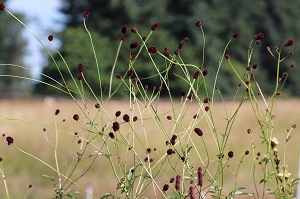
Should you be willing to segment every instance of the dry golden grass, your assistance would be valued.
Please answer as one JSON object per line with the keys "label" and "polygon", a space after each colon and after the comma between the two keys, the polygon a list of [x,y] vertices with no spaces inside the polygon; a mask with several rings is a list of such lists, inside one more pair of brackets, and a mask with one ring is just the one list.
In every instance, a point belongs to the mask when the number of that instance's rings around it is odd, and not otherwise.
{"label": "dry golden grass", "polygon": [[[72,100],[60,99],[52,103],[46,103],[42,100],[31,99],[29,100],[0,100],[0,115],[8,118],[0,118],[1,132],[15,138],[15,144],[21,148],[55,167],[53,145],[55,140],[55,131],[52,127],[56,124],[59,128],[59,161],[62,167],[68,156],[79,150],[78,137],[74,136],[74,132],[82,133],[83,117],[79,109]],[[18,198],[23,197],[29,184],[33,185],[28,198],[51,198],[53,187],[50,180],[42,176],[43,174],[56,176],[54,172],[38,161],[22,153],[13,146],[8,146],[3,138],[0,144],[0,157],[3,157],[3,163],[10,193],[12,198]],[[251,127],[256,147],[254,151],[265,151],[261,147],[260,130],[253,113],[249,102],[245,102],[239,112],[231,133],[226,151],[233,150],[235,155],[229,163],[231,169],[235,170],[246,149],[251,150],[251,139],[246,130]],[[95,195],[102,195],[108,192],[116,192],[116,181],[111,172],[109,161],[104,156],[99,156],[95,163],[86,175],[77,182],[85,189],[88,184],[93,186]],[[295,99],[277,100],[275,112],[274,134],[279,140],[279,151],[283,152],[284,142],[286,135],[286,130],[291,128],[293,124],[300,124],[300,100]],[[152,148],[157,146],[159,153],[166,150],[165,144],[166,139],[161,132],[161,127],[148,120],[151,114],[145,112],[141,115],[146,119],[142,125],[139,119],[136,124],[141,142]],[[300,137],[297,127],[292,133],[287,149],[286,160],[293,178],[297,178],[297,165]],[[246,191],[254,192],[252,175],[253,169],[253,156],[251,154],[245,158],[239,173],[238,185],[247,187]],[[220,134],[226,126],[225,104],[229,113],[232,106],[236,107],[237,103],[228,102],[224,104],[216,101],[212,107],[217,129]],[[197,125],[204,130],[204,138],[207,148],[211,158],[217,155],[216,145],[206,124],[206,119],[200,119]],[[171,132],[174,124],[165,118],[170,112],[170,101],[160,101],[157,109],[161,120],[165,126],[166,132]],[[129,114],[129,104],[125,101],[112,101],[104,107],[112,118],[117,109]],[[191,103],[182,122],[182,126],[187,126],[198,109],[198,104]],[[80,175],[88,166],[91,158],[86,157],[80,166],[76,175]],[[235,181],[228,168],[225,168],[227,179],[226,184],[232,185]],[[202,141],[198,136],[192,135],[201,153],[204,149]],[[89,103],[88,108],[90,116],[96,115],[96,110],[93,103]],[[0,180],[0,197],[5,198],[4,184]],[[80,122],[75,122],[71,117],[77,112],[80,116]],[[141,157],[146,156],[141,145],[137,142]],[[174,171],[166,170],[166,177],[174,176]],[[260,166],[256,163],[257,172],[254,176],[259,176]],[[56,109],[60,109],[60,113],[56,118],[54,114]],[[91,146],[87,155],[97,148]],[[143,125],[147,130],[145,137],[142,129]],[[101,127],[101,121],[97,120],[99,126]],[[163,177],[159,182],[163,185]],[[213,161],[210,166],[215,167]],[[177,113],[179,108],[175,108]],[[62,122],[63,118],[67,121]],[[257,177],[257,181],[261,180]]]}

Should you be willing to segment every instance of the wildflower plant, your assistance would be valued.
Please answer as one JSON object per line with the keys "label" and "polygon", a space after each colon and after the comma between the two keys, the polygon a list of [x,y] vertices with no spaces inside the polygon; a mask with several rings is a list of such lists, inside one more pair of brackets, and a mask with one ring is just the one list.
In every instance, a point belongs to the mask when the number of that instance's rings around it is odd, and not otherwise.
{"label": "wildflower plant", "polygon": [[[54,162],[47,162],[37,154],[27,152],[27,146],[18,146],[18,136],[3,135],[2,145],[5,141],[8,147],[7,154],[12,147],[51,170],[41,174],[53,184],[52,198],[82,198],[85,193],[95,198],[233,198],[238,195],[247,198],[267,198],[270,194],[280,198],[294,198],[294,189],[298,182],[289,171],[286,159],[287,145],[297,124],[294,124],[287,132],[285,140],[277,140],[274,110],[276,100],[284,90],[284,85],[295,63],[286,72],[281,66],[284,61],[288,61],[293,52],[286,53],[285,48],[292,48],[294,40],[283,41],[280,47],[266,49],[277,62],[273,93],[265,94],[256,78],[259,74],[260,65],[254,61],[253,53],[264,39],[264,33],[254,35],[245,51],[247,60],[241,74],[232,60],[228,47],[241,37],[240,33],[235,31],[222,51],[216,73],[210,73],[210,66],[205,65],[205,53],[206,47],[205,24],[198,20],[194,26],[199,29],[199,35],[203,40],[202,53],[197,64],[189,63],[188,57],[181,56],[188,42],[188,36],[178,43],[177,47],[167,46],[160,50],[150,39],[153,34],[161,28],[157,22],[150,25],[148,33],[142,32],[136,27],[121,27],[119,44],[109,78],[109,86],[104,88],[102,78],[104,74],[100,74],[101,60],[97,59],[93,38],[85,22],[91,13],[83,11],[83,25],[89,38],[90,46],[94,53],[95,66],[87,66],[83,63],[78,63],[78,73],[73,74],[68,64],[58,50],[53,48],[63,61],[65,65],[58,65],[51,52],[31,30],[0,3],[1,14],[9,14],[22,24],[36,37],[55,64],[63,82],[59,82],[46,74],[40,74],[54,81],[50,84],[26,77],[14,76],[7,74],[0,75],[40,82],[65,93],[74,103],[74,112],[69,117],[71,123],[77,130],[75,134],[71,129],[62,127],[58,120],[63,111],[59,109],[54,110],[54,124],[42,124],[32,121],[15,119],[15,121],[40,126],[55,137],[53,142],[45,133],[45,138],[53,150]],[[114,182],[111,189],[98,191],[92,196],[79,181],[91,172],[98,161],[109,166],[109,177],[99,177],[96,181],[107,183]],[[222,80],[218,78],[224,67],[230,68],[236,76],[237,84],[231,88],[236,90],[230,105],[222,96]],[[251,128],[236,130],[237,121],[247,123],[249,121],[238,121],[238,115],[245,105],[251,119],[250,127],[258,126],[255,131]],[[152,64],[152,74],[144,77],[138,72],[142,66],[136,64],[141,54],[146,54]],[[4,170],[6,163],[5,158],[0,158],[0,173],[2,177],[7,198],[9,198],[12,190],[7,184],[8,179]],[[111,105],[117,92],[126,93],[126,104],[120,110],[116,110]],[[179,99],[172,90],[174,82],[170,81],[170,77],[179,79],[186,88]],[[93,67],[98,76],[98,82],[90,82],[85,73],[86,67]],[[250,170],[247,176],[247,186],[241,186],[240,175],[245,162]],[[121,51],[128,51],[128,66],[118,66],[118,56]],[[242,135],[248,144],[240,146],[238,150],[229,140]],[[0,67],[17,67],[21,70],[33,70],[23,66],[1,63]],[[145,82],[152,78],[159,78],[160,85],[149,85]],[[224,113],[222,120],[215,113],[221,103]],[[69,87],[64,78],[69,75],[73,81],[73,86]],[[63,162],[60,157],[60,151],[69,151]],[[66,67],[70,74],[62,74],[60,68]],[[48,35],[49,42],[55,41],[55,35]],[[91,84],[98,84],[98,90],[91,89]],[[127,37],[134,38],[134,41],[126,43]],[[284,144],[284,151],[278,148],[279,144]],[[123,73],[117,73],[119,67],[123,67]],[[70,142],[70,148],[64,148],[66,142]],[[3,119],[10,120],[9,116],[1,115]],[[64,141],[59,140],[62,134],[66,136]],[[93,97],[87,97],[85,92],[90,92]],[[163,65],[156,64],[163,59]],[[0,156],[5,153],[1,147]],[[30,184],[29,188],[36,186]]]}

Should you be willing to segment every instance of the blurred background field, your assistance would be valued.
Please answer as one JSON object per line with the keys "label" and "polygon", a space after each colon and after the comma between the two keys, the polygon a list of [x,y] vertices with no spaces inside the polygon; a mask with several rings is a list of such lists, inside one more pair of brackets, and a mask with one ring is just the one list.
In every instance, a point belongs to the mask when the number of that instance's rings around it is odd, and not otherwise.
{"label": "blurred background field", "polygon": [[[54,139],[55,131],[50,128],[54,126],[56,120],[60,130],[59,135],[59,158],[61,166],[64,164],[70,154],[79,150],[78,137],[74,136],[75,132],[82,133],[82,120],[76,122],[72,119],[73,113],[79,113],[79,110],[73,101],[65,99],[50,100],[32,99],[26,100],[1,100],[0,105],[1,123],[1,132],[8,136],[14,137],[16,145],[22,149],[40,158],[54,167],[54,153],[53,148],[49,143],[54,144]],[[29,184],[33,185],[32,189],[29,193],[29,198],[49,198],[53,194],[51,181],[41,175],[52,175],[56,178],[55,173],[34,159],[20,152],[12,145],[8,146],[3,138],[0,145],[1,157],[3,157],[3,165],[12,198],[21,198],[25,193]],[[235,155],[233,159],[229,163],[230,167],[235,170],[240,159],[246,150],[250,150],[250,155],[245,158],[241,167],[238,179],[238,185],[247,187],[246,191],[253,192],[254,188],[252,176],[253,168],[253,156],[251,148],[251,139],[247,132],[248,127],[252,129],[255,145],[255,152],[264,151],[261,147],[260,131],[254,116],[250,110],[250,105],[247,101],[243,106],[239,113],[235,124],[230,135],[229,144],[226,151],[233,150]],[[274,129],[274,136],[278,138],[279,142],[279,150],[282,154],[286,135],[286,130],[291,128],[292,124],[299,124],[300,118],[299,114],[300,100],[294,99],[286,99],[276,101]],[[116,181],[113,177],[110,165],[105,157],[99,156],[89,172],[78,182],[85,188],[89,185],[93,185],[95,196],[104,194],[110,191],[117,194],[116,187]],[[291,139],[288,143],[286,160],[293,179],[297,177],[297,171],[299,151],[299,131],[297,127],[291,134]],[[165,140],[156,129],[155,125],[146,122],[145,125],[148,131],[149,146],[157,147],[159,151],[165,151]],[[224,104],[217,102],[213,106],[216,125],[219,132],[222,132],[226,124],[224,112]],[[215,145],[210,132],[206,127],[205,122],[200,122],[198,126],[203,129],[205,142],[212,157],[217,154]],[[168,125],[169,122],[166,118],[171,104],[167,100],[161,102],[158,109],[160,113],[162,122],[165,124],[166,129],[172,129]],[[128,102],[124,101],[111,101],[107,106],[112,115],[118,110],[124,112],[128,111]],[[193,110],[197,109],[197,103],[191,103],[189,111],[186,117],[186,125],[194,115]],[[78,175],[88,166],[91,158],[86,157],[79,166]],[[234,179],[227,168],[225,173],[228,177],[225,184],[233,185]],[[192,139],[196,142],[200,149],[204,146],[197,135],[192,135]],[[171,170],[166,170],[166,176],[171,178],[177,175]],[[0,181],[1,198],[4,198],[4,191],[3,180]],[[255,177],[260,175],[260,169],[257,160]],[[91,116],[94,112],[93,104],[89,104],[89,109]],[[54,118],[54,113],[57,108],[60,109],[60,114]],[[228,101],[226,104],[228,111],[233,103]],[[94,148],[90,146],[91,148],[88,154],[93,152]],[[136,125],[139,126],[141,121],[137,121]],[[200,154],[205,152],[200,150]],[[79,114],[81,118],[83,114]],[[65,118],[65,122],[61,121]],[[46,127],[46,131],[42,130]],[[280,156],[282,160],[284,156]]]}

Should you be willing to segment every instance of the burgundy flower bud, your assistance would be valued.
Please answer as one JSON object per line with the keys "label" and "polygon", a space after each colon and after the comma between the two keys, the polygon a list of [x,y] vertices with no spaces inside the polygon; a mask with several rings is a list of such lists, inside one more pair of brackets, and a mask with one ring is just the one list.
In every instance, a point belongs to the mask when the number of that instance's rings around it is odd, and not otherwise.
{"label": "burgundy flower bud", "polygon": [[245,153],[245,155],[249,155],[250,151],[249,153],[249,150],[246,150]]}
{"label": "burgundy flower bud", "polygon": [[126,114],[123,116],[123,120],[126,122],[129,122],[130,121],[129,116],[130,115]]}
{"label": "burgundy flower bud", "polygon": [[119,130],[120,128],[120,124],[118,122],[114,122],[113,125],[113,127],[112,127],[115,132]]}
{"label": "burgundy flower bud", "polygon": [[88,11],[84,11],[83,13],[83,17],[86,18],[89,16],[89,12]]}
{"label": "burgundy flower bud", "polygon": [[126,36],[122,35],[120,39],[121,41],[125,41],[126,40]]}
{"label": "burgundy flower bud", "polygon": [[194,191],[194,187],[192,186],[190,186],[189,191],[190,199],[196,199]]}
{"label": "burgundy flower bud", "polygon": [[233,151],[229,151],[228,153],[228,157],[231,158],[233,158],[234,154]]}
{"label": "burgundy flower bud", "polygon": [[6,140],[8,144],[9,145],[14,143],[14,138],[10,137],[12,136],[7,136],[9,137],[6,137]]}
{"label": "burgundy flower bud", "polygon": [[154,31],[158,28],[159,28],[159,23],[155,23],[151,26],[151,30]]}
{"label": "burgundy flower bud", "polygon": [[172,120],[172,116],[167,116],[168,121],[169,120]]}
{"label": "burgundy flower bud", "polygon": [[233,35],[233,38],[238,38],[239,36],[239,32],[235,32]]}
{"label": "burgundy flower bud", "polygon": [[230,59],[230,54],[226,54],[225,57],[226,59]]}
{"label": "burgundy flower bud", "polygon": [[261,152],[257,152],[257,156],[261,156]]}
{"label": "burgundy flower bud", "polygon": [[83,80],[83,76],[81,74],[77,76],[77,78],[80,82],[81,81]]}
{"label": "burgundy flower bud", "polygon": [[5,9],[5,5],[4,4],[0,2],[0,10],[4,10]]}
{"label": "burgundy flower bud", "polygon": [[169,189],[169,185],[168,184],[164,184],[163,189],[164,192],[168,190]]}
{"label": "burgundy flower bud", "polygon": [[133,69],[129,69],[127,72],[128,77],[129,76],[133,76],[134,72]]}
{"label": "burgundy flower bud", "polygon": [[117,111],[115,114],[116,117],[119,117],[121,115],[121,111]]}
{"label": "burgundy flower bud", "polygon": [[110,138],[114,139],[115,137],[114,133],[112,132],[110,132],[109,135]]}
{"label": "burgundy flower bud", "polygon": [[198,78],[200,74],[200,71],[196,71],[193,75],[194,80],[195,79],[199,79]]}
{"label": "burgundy flower bud", "polygon": [[172,138],[170,139],[175,140],[177,139],[177,135],[172,135]]}
{"label": "burgundy flower bud", "polygon": [[209,103],[210,101],[210,99],[208,98],[204,98],[203,103]]}
{"label": "burgundy flower bud", "polygon": [[259,45],[261,42],[261,40],[256,40],[255,44],[256,42],[256,45]]}
{"label": "burgundy flower bud", "polygon": [[118,74],[116,74],[116,76],[118,79],[122,79],[122,75]]}
{"label": "burgundy flower bud", "polygon": [[99,109],[100,108],[100,104],[98,103],[96,103],[95,106],[95,108]]}
{"label": "burgundy flower bud", "polygon": [[130,45],[130,48],[133,49],[139,46],[139,43],[135,41],[136,42],[132,42]]}
{"label": "burgundy flower bud", "polygon": [[131,61],[135,61],[136,57],[135,55],[131,55],[130,59]]}
{"label": "burgundy flower bud", "polygon": [[207,105],[205,108],[206,113],[207,112],[209,111],[209,107]]}
{"label": "burgundy flower bud", "polygon": [[78,69],[80,73],[84,72],[84,67],[82,63],[79,63],[78,65]]}
{"label": "burgundy flower bud", "polygon": [[206,76],[208,74],[208,70],[203,70],[205,71],[202,71],[203,76]]}
{"label": "burgundy flower bud", "polygon": [[179,54],[180,56],[180,51],[178,50],[174,50],[174,54],[178,56]]}
{"label": "burgundy flower bud", "polygon": [[147,154],[151,153],[151,148],[147,148],[146,152]]}
{"label": "burgundy flower bud", "polygon": [[138,119],[138,117],[136,116],[133,117],[133,122],[136,122]]}
{"label": "burgundy flower bud", "polygon": [[295,53],[292,51],[290,51],[289,54],[292,55]]}
{"label": "burgundy flower bud", "polygon": [[296,67],[295,66],[295,64],[293,63],[289,66],[292,68]]}
{"label": "burgundy flower bud", "polygon": [[184,43],[183,42],[179,42],[178,47],[180,49],[182,49],[184,45]]}
{"label": "burgundy flower bud", "polygon": [[184,41],[188,41],[189,39],[190,38],[186,37],[185,36]]}
{"label": "burgundy flower bud", "polygon": [[246,69],[247,71],[251,71],[251,67],[249,66],[247,66]]}
{"label": "burgundy flower bud", "polygon": [[196,24],[197,27],[202,27],[202,25],[201,21],[197,21]]}
{"label": "burgundy flower bud", "polygon": [[289,40],[285,42],[284,43],[285,48],[286,47],[295,45],[294,44],[294,40]]}
{"label": "burgundy flower bud", "polygon": [[181,177],[182,176],[178,175],[177,174],[175,184],[175,188],[176,190],[180,190],[181,188]]}
{"label": "burgundy flower bud", "polygon": [[134,27],[132,29],[131,27],[131,32],[136,33],[138,32],[138,29]]}
{"label": "burgundy flower bud", "polygon": [[167,152],[168,155],[172,155],[174,153],[173,149],[168,149]]}
{"label": "burgundy flower bud", "polygon": [[258,64],[256,63],[253,64],[253,69],[257,69],[258,68]]}
{"label": "burgundy flower bud", "polygon": [[173,183],[175,180],[176,179],[172,177],[169,181],[171,183]]}
{"label": "burgundy flower bud", "polygon": [[121,29],[121,32],[124,34],[126,34],[128,30],[128,27],[127,26],[123,26]]}
{"label": "burgundy flower bud", "polygon": [[283,72],[282,76],[285,77],[289,76],[288,75],[288,72]]}
{"label": "burgundy flower bud", "polygon": [[150,46],[149,48],[148,46],[148,52],[151,53],[157,53],[158,49],[154,46]]}
{"label": "burgundy flower bud", "polygon": [[77,121],[79,120],[79,115],[78,114],[74,114],[73,117],[74,120]]}
{"label": "burgundy flower bud", "polygon": [[164,53],[165,56],[167,57],[171,56],[171,55],[167,48],[165,48]]}
{"label": "burgundy flower bud", "polygon": [[49,35],[48,38],[49,41],[51,41],[55,38],[54,37],[53,35]]}
{"label": "burgundy flower bud", "polygon": [[148,162],[148,157],[145,157],[144,160],[144,162]]}
{"label": "burgundy flower bud", "polygon": [[203,136],[203,131],[199,128],[195,128],[194,131],[198,136]]}
{"label": "burgundy flower bud", "polygon": [[57,115],[61,112],[59,111],[61,110],[57,109],[56,108],[55,115]]}
{"label": "burgundy flower bud", "polygon": [[264,34],[261,32],[256,35],[254,37],[255,40],[260,40],[264,38]]}
{"label": "burgundy flower bud", "polygon": [[142,36],[142,40],[145,41],[146,41],[147,37],[146,36]]}
{"label": "burgundy flower bud", "polygon": [[203,185],[203,171],[201,167],[199,167],[197,171],[198,180],[198,184],[201,188]]}

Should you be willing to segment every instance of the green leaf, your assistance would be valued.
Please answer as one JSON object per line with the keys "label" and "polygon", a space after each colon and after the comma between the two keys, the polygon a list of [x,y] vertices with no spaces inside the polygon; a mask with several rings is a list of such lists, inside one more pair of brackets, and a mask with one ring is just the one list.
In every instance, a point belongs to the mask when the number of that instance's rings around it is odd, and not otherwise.
{"label": "green leaf", "polygon": [[107,193],[101,197],[99,198],[102,199],[106,199],[110,197],[111,195],[113,199],[113,194],[109,193]]}

